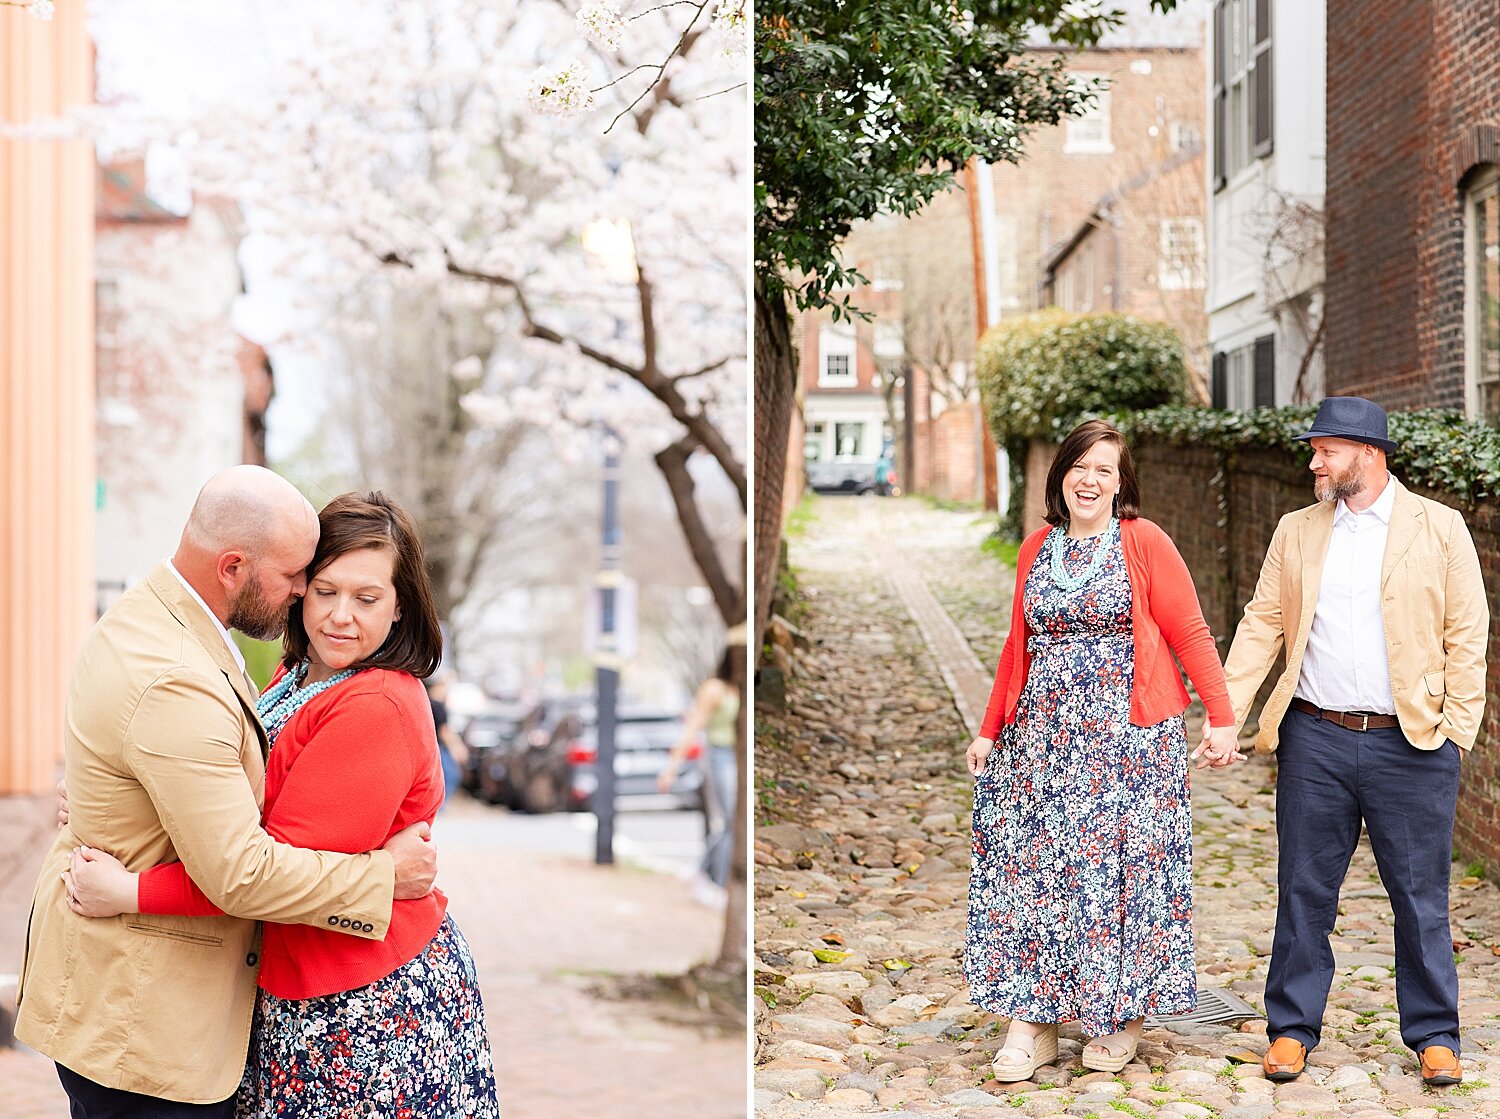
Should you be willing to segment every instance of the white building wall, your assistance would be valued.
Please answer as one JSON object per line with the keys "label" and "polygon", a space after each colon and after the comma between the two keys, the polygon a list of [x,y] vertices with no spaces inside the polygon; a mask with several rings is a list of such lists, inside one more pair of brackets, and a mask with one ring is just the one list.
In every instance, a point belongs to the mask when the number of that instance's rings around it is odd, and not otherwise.
{"label": "white building wall", "polygon": [[[1326,143],[1326,0],[1273,0],[1273,151],[1234,174],[1224,188],[1215,192],[1213,159],[1205,160],[1208,181],[1209,345],[1211,354],[1237,350],[1268,334],[1276,338],[1276,404],[1291,403],[1298,369],[1306,349],[1308,328],[1321,314],[1324,269],[1321,250],[1268,262],[1267,242],[1288,219],[1279,215],[1290,201],[1322,210],[1325,187]],[[1312,400],[1322,395],[1322,361],[1318,354],[1302,389]],[[1209,19],[1205,82],[1212,91],[1215,23]],[[1281,240],[1305,245],[1309,234],[1305,229]],[[1210,144],[1218,142],[1210,104]],[[1289,299],[1303,310],[1299,314],[1285,304]]]}
{"label": "white building wall", "polygon": [[96,271],[101,282],[111,284],[119,309],[113,348],[101,348],[95,564],[101,609],[173,552],[198,490],[213,473],[243,461],[244,379],[237,360],[240,341],[230,324],[231,308],[241,292],[234,234],[208,207],[198,207],[181,226],[126,225],[101,227],[96,236]]}

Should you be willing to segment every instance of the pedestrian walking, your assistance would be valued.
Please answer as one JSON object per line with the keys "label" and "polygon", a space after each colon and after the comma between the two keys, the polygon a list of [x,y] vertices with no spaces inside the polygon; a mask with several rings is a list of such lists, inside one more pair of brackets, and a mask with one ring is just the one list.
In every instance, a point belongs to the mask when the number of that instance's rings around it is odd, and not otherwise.
{"label": "pedestrian walking", "polygon": [[468,760],[468,749],[451,725],[447,704],[449,681],[447,675],[430,678],[426,683],[427,691],[439,754],[444,786],[444,807],[461,786],[463,770]]}
{"label": "pedestrian walking", "polygon": [[1488,608],[1476,550],[1460,513],[1409,491],[1387,469],[1386,455],[1395,449],[1382,408],[1357,396],[1324,399],[1310,430],[1298,437],[1312,444],[1315,504],[1283,516],[1274,532],[1254,594],[1235,633],[1225,670],[1236,719],[1243,722],[1262,682],[1284,648],[1287,663],[1262,711],[1256,749],[1277,752],[1278,909],[1265,1000],[1271,1045],[1263,1061],[1267,1078],[1284,1082],[1302,1074],[1307,1053],[1317,1045],[1335,961],[1329,944],[1342,883],[1362,827],[1366,830],[1395,918],[1396,983],[1402,1040],[1420,1056],[1422,1077],[1430,1085],[1461,1081],[1457,978],[1449,924],[1449,869],[1462,750],[1472,749],[1484,709]]}
{"label": "pedestrian walking", "polygon": [[733,681],[731,651],[726,649],[714,674],[701,683],[677,741],[672,746],[657,782],[659,792],[667,793],[701,733],[707,739],[707,750],[701,761],[707,795],[704,802],[709,832],[704,855],[694,877],[694,897],[708,905],[723,908],[733,850],[738,770],[736,747],[741,706],[740,694]]}
{"label": "pedestrian walking", "polygon": [[1045,482],[1046,527],[1028,536],[1019,552],[1011,625],[979,734],[967,749],[967,767],[976,778],[965,970],[974,1003],[1013,1019],[1004,1044],[993,1061],[997,1081],[1023,1081],[1057,1057],[1057,1023],[1076,1019],[1093,1039],[1083,1052],[1087,1068],[1117,1072],[1133,1059],[1145,1013],[1182,1013],[1196,1006],[1191,870],[1191,821],[1183,712],[1190,702],[1172,655],[1180,659],[1208,710],[1216,747],[1233,750],[1233,717],[1212,636],[1202,615],[1190,574],[1168,535],[1138,514],[1140,499],[1132,457],[1121,433],[1105,421],[1088,421],[1064,438]]}
{"label": "pedestrian walking", "polygon": [[[319,514],[320,538],[308,570],[306,597],[289,612],[283,662],[256,708],[272,744],[266,775],[265,828],[278,840],[298,847],[361,850],[416,822],[431,824],[444,790],[429,702],[421,682],[441,663],[441,638],[419,536],[399,503],[378,491],[338,496]],[[298,1119],[363,1114],[498,1117],[499,1112],[475,964],[440,891],[395,903],[381,941],[345,935],[370,925],[343,914],[316,925],[266,922],[251,1049],[235,1111],[237,1119]],[[174,860],[135,874],[101,851],[78,852],[69,873],[74,912],[98,918],[130,913],[176,916],[185,936],[224,911],[198,887],[192,868]]]}
{"label": "pedestrian walking", "polygon": [[[256,918],[342,929],[350,941],[379,946],[393,922],[393,899],[418,899],[430,891],[436,863],[422,823],[365,843],[318,852],[279,844],[260,825],[266,734],[254,716],[255,692],[229,628],[266,640],[282,633],[289,607],[306,589],[306,568],[318,541],[317,515],[290,484],[263,468],[239,465],[210,479],[198,496],[176,552],[107,611],[84,642],[67,695],[65,753],[69,814],[38,875],[18,990],[15,1037],[54,1060],[75,1116],[228,1117],[243,1070],[259,961]],[[108,848],[137,869],[178,857],[214,903],[241,916],[195,920],[142,914],[127,921],[86,921],[71,907],[62,877],[79,842]]]}

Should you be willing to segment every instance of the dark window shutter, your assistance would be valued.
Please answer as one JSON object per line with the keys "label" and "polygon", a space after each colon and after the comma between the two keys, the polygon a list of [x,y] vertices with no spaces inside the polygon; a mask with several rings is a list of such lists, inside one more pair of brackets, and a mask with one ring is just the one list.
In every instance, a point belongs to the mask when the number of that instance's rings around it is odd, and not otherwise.
{"label": "dark window shutter", "polygon": [[1249,76],[1252,98],[1252,141],[1255,158],[1261,158],[1270,155],[1273,149],[1274,125],[1273,99],[1274,79],[1270,16],[1270,0],[1256,0],[1255,53],[1252,72]]}
{"label": "dark window shutter", "polygon": [[1214,39],[1213,54],[1213,85],[1221,88],[1224,84],[1226,49],[1226,7],[1225,0],[1216,0],[1213,13],[1213,35]]}
{"label": "dark window shutter", "polygon": [[1227,409],[1227,353],[1219,352],[1212,356],[1210,391],[1212,408]]}
{"label": "dark window shutter", "polygon": [[1256,339],[1254,345],[1253,364],[1254,386],[1254,402],[1256,407],[1274,407],[1276,403],[1274,336],[1268,335]]}
{"label": "dark window shutter", "polygon": [[1211,141],[1212,149],[1214,192],[1221,190],[1227,184],[1225,149],[1225,138],[1227,97],[1224,85],[1224,76],[1226,52],[1226,20],[1225,0],[1217,0],[1213,14],[1213,115]]}

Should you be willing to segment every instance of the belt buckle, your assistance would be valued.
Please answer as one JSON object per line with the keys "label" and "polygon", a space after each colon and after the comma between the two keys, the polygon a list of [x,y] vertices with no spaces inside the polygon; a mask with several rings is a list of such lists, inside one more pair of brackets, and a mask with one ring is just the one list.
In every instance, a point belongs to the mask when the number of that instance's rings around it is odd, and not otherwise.
{"label": "belt buckle", "polygon": [[1367,732],[1369,728],[1369,714],[1365,714],[1361,716],[1362,724],[1360,728],[1361,732]]}

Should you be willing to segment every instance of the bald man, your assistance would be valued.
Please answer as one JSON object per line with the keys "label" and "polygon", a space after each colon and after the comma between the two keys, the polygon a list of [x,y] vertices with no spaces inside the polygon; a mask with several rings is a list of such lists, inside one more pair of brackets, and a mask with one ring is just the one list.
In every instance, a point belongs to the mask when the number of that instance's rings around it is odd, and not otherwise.
{"label": "bald man", "polygon": [[[66,705],[65,752],[69,816],[39,875],[22,968],[15,1036],[55,1060],[75,1118],[229,1116],[246,1059],[259,960],[258,919],[332,927],[372,940],[384,938],[394,899],[425,896],[435,876],[435,857],[421,824],[400,834],[379,851],[355,854],[303,850],[273,841],[260,826],[267,739],[255,715],[256,690],[228,633],[231,627],[263,640],[281,636],[288,608],[303,592],[318,533],[315,511],[288,482],[261,467],[239,466],[216,475],[202,488],[174,555],[128,592],[102,617],[86,640],[75,668]],[[61,875],[79,844],[111,851],[132,871],[179,859],[208,897],[231,916],[196,918],[132,914],[94,921],[70,912]]]}

